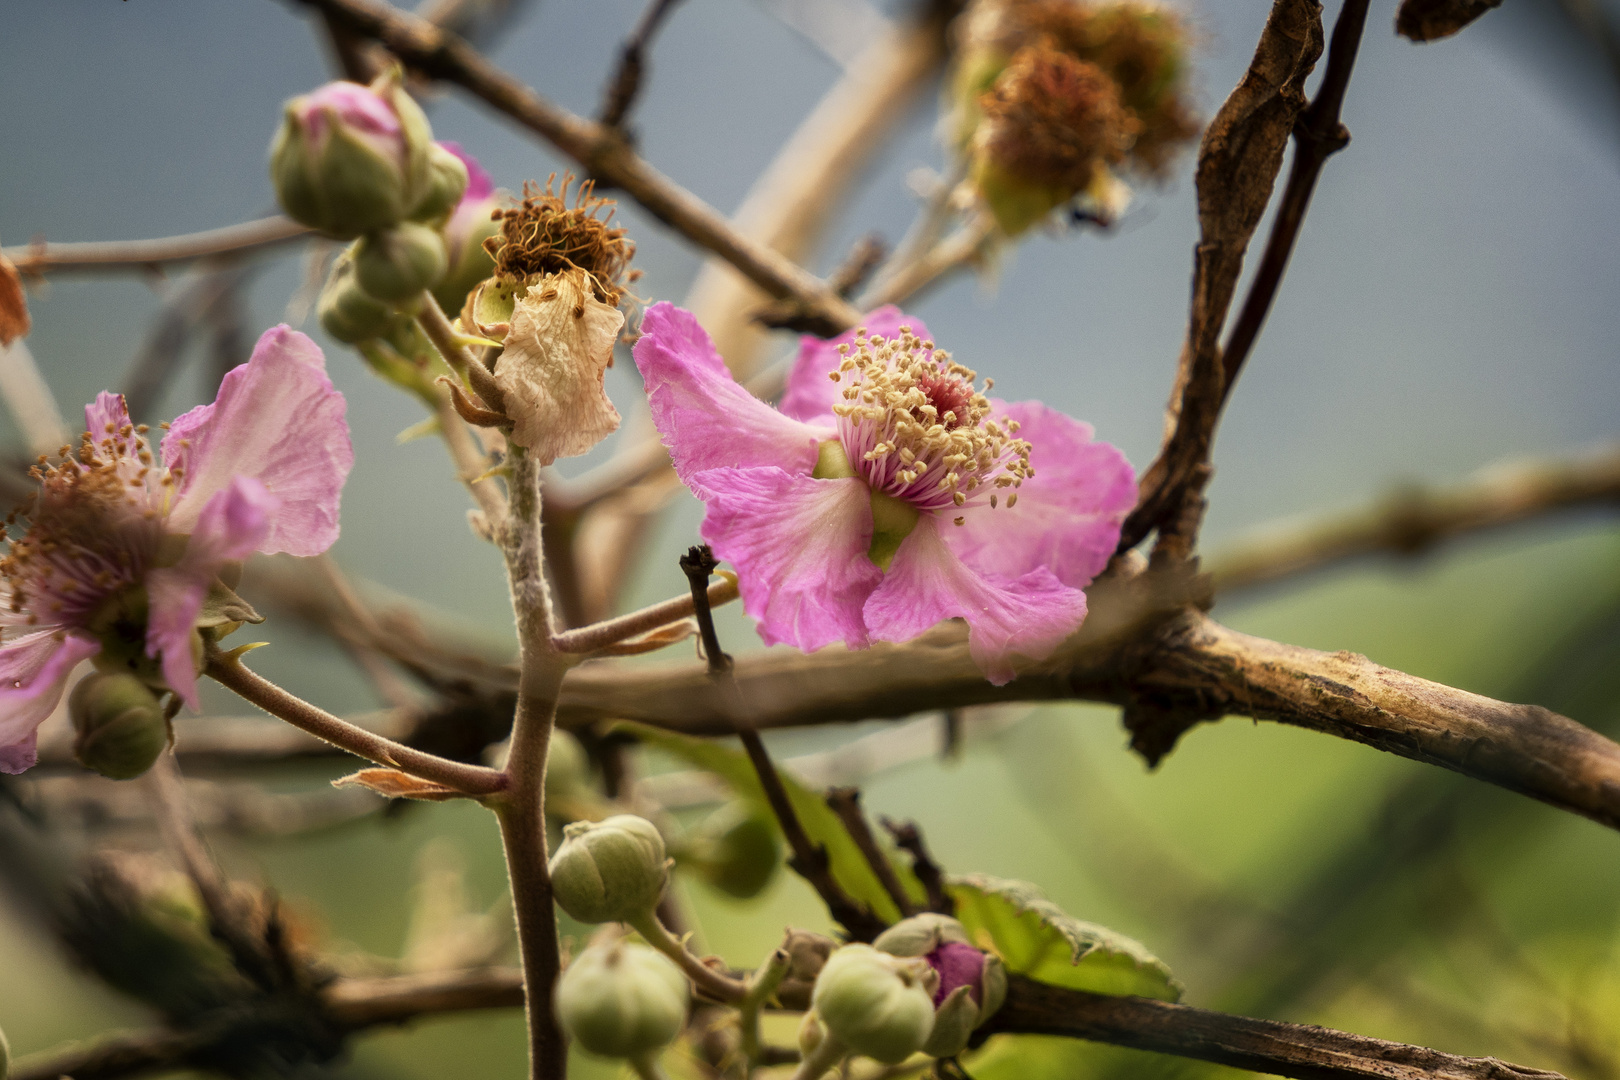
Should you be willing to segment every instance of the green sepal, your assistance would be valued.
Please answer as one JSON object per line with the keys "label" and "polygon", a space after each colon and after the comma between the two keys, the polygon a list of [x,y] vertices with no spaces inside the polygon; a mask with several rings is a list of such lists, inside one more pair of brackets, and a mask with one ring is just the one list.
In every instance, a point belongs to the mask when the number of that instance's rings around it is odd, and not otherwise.
{"label": "green sepal", "polygon": [[920,518],[920,512],[909,503],[873,489],[870,499],[873,522],[872,540],[867,554],[869,559],[882,570],[888,571],[900,546],[915,528]]}

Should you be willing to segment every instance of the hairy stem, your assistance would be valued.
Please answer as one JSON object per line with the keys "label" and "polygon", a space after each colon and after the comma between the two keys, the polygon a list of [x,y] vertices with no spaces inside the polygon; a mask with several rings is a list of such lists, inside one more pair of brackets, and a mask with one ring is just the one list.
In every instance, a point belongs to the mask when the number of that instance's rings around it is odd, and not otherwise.
{"label": "hairy stem", "polygon": [[505,558],[520,647],[520,675],[509,757],[505,770],[508,791],[494,803],[500,823],[517,923],[525,980],[532,1080],[564,1080],[567,1066],[566,1044],[554,1018],[553,993],[561,964],[548,862],[544,809],[544,777],[559,688],[568,664],[553,648],[550,604],[541,559],[541,503],[538,462],[522,450],[513,448],[509,473],[510,513],[495,534]]}
{"label": "hairy stem", "polygon": [[449,760],[413,748],[360,728],[303,700],[248,669],[236,655],[211,646],[205,673],[260,709],[335,746],[380,765],[391,767],[478,798],[500,793],[507,785],[507,778],[494,769]]}
{"label": "hairy stem", "polygon": [[649,912],[646,917],[632,921],[630,925],[652,946],[677,964],[699,990],[725,1003],[735,1004],[744,1000],[747,990],[744,984],[708,967],[667,930],[654,912]]}

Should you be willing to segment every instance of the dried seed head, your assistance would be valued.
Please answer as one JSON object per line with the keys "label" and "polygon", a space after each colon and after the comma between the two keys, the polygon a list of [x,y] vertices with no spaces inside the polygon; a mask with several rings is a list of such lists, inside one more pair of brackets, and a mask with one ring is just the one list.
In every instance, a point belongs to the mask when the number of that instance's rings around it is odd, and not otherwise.
{"label": "dried seed head", "polygon": [[1099,165],[1119,164],[1138,132],[1140,122],[1122,106],[1118,85],[1098,65],[1084,62],[1044,42],[1022,48],[999,78],[979,100],[984,119],[975,138],[975,151],[989,159],[1001,170],[1024,181],[1078,191],[1090,184]]}
{"label": "dried seed head", "polygon": [[588,180],[578,187],[572,208],[568,204],[568,189],[573,177],[565,176],[558,191],[554,173],[542,192],[535,183],[525,182],[523,199],[518,207],[493,211],[492,219],[501,222],[501,233],[484,241],[495,262],[495,276],[508,281],[583,269],[589,277],[597,299],[616,308],[626,293],[625,285],[640,276],[628,268],[636,247],[625,238],[625,229],[610,227],[616,204],[612,199],[594,197],[594,183]]}

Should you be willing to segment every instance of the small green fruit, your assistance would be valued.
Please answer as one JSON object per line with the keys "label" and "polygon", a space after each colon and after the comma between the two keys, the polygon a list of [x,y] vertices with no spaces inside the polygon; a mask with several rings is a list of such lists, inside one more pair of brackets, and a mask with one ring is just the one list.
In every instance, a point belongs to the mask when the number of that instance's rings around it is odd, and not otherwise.
{"label": "small green fruit", "polygon": [[355,279],[364,291],[380,301],[399,302],[407,300],[435,284],[444,275],[447,259],[443,238],[434,229],[414,222],[403,222],[397,225],[366,234],[355,247],[353,255]]}
{"label": "small green fruit", "polygon": [[932,995],[933,972],[926,961],[894,957],[863,944],[847,944],[833,953],[818,977],[812,995],[812,1006],[830,1036],[851,1049],[886,1064],[897,1064],[924,1047],[932,1031],[935,1016]]}
{"label": "small green fruit", "polygon": [[169,726],[157,697],[141,678],[125,672],[95,672],[84,677],[75,687],[69,699],[69,712],[76,734],[73,750],[79,763],[111,779],[129,779],[145,774],[168,744]]}
{"label": "small green fruit", "polygon": [[564,840],[549,864],[555,900],[571,917],[584,923],[631,922],[648,916],[658,904],[668,880],[668,862],[662,837],[651,821],[632,815],[617,815],[600,822],[576,821],[564,827]]}
{"label": "small green fruit", "polygon": [[673,962],[645,945],[620,941],[586,948],[563,972],[556,987],[556,1011],[563,1030],[577,1043],[592,1053],[615,1058],[642,1058],[673,1042],[685,1025],[691,991],[685,976]]}

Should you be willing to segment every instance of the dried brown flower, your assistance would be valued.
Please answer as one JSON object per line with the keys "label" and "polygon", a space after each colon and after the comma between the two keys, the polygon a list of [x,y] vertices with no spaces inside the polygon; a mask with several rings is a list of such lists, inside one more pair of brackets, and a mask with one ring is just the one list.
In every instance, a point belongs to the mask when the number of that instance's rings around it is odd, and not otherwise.
{"label": "dried brown flower", "polygon": [[568,270],[582,270],[589,276],[596,299],[617,308],[626,292],[625,285],[639,277],[639,272],[628,269],[636,247],[625,238],[625,229],[610,226],[616,202],[594,196],[594,183],[588,180],[578,187],[573,206],[568,206],[568,189],[574,177],[565,175],[559,190],[553,173],[543,191],[533,182],[525,182],[523,199],[517,207],[493,211],[491,219],[501,221],[501,234],[483,242],[495,261],[495,276],[509,281],[559,273]]}
{"label": "dried brown flower", "polygon": [[983,118],[976,137],[976,148],[1005,172],[1031,182],[1043,183],[1078,191],[1091,182],[1098,165],[1121,162],[1139,131],[1139,121],[1121,105],[1118,85],[1097,65],[1079,60],[1044,41],[1020,50],[994,85],[978,99]]}

